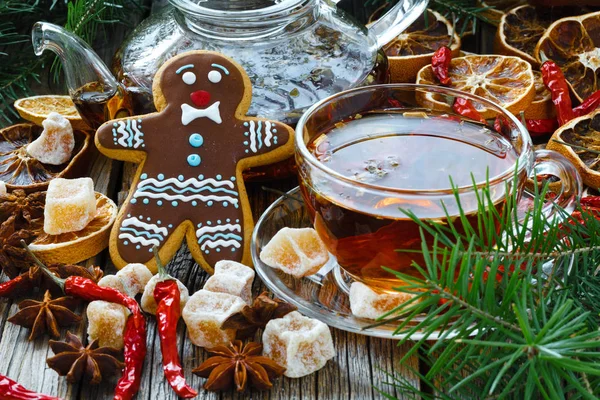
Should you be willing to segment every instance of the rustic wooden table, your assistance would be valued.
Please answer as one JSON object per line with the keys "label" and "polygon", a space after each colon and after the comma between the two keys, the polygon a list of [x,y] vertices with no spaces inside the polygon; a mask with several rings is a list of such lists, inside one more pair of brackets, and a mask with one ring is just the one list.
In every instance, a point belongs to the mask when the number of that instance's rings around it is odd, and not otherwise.
{"label": "rustic wooden table", "polygon": [[[200,390],[199,399],[259,398],[274,399],[359,399],[383,398],[376,389],[402,399],[402,393],[395,392],[394,387],[385,384],[391,379],[386,374],[404,375],[419,388],[420,381],[408,368],[418,369],[418,359],[416,355],[409,360],[409,365],[400,365],[399,361],[408,349],[407,345],[399,348],[395,341],[368,337],[332,329],[332,334],[337,354],[323,369],[309,376],[299,379],[280,378],[275,381],[273,389],[267,392],[250,392],[238,394],[233,391],[220,394]],[[53,355],[46,336],[28,342],[29,330],[7,322],[7,318],[18,312],[17,301],[0,299],[0,373],[17,381],[29,389],[67,399],[110,399],[113,395],[116,379],[103,382],[96,386],[81,384],[71,385],[46,365],[46,359]],[[176,399],[175,395],[163,377],[159,340],[154,317],[148,317],[148,349],[141,388],[136,399]],[[91,171],[97,191],[107,194],[115,200],[120,202],[127,196],[135,166],[111,160],[98,154]],[[171,274],[182,281],[192,293],[200,289],[208,276],[193,260],[184,245],[167,268]],[[207,358],[207,353],[202,349],[193,346],[186,334],[184,322],[180,322],[178,338],[181,356],[187,379],[194,388],[200,388],[205,380],[192,374],[191,370]],[[261,184],[249,184],[248,189],[255,220],[277,196],[261,189]],[[85,264],[102,266],[106,275],[116,271],[106,250]],[[67,328],[87,341],[85,313],[82,306],[78,311],[84,315],[81,324]],[[270,183],[269,187],[286,190],[294,186],[295,182],[291,181]],[[257,276],[254,285],[254,295],[265,289]],[[64,340],[67,329],[62,329],[60,337]]]}

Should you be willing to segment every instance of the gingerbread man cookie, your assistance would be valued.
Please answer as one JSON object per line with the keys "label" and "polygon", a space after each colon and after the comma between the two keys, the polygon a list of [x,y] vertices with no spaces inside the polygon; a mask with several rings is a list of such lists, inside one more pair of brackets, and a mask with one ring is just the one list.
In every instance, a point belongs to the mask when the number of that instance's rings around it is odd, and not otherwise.
{"label": "gingerbread man cookie", "polygon": [[285,159],[293,154],[293,129],[283,123],[245,116],[251,102],[251,83],[242,67],[229,58],[215,52],[193,51],[172,58],[159,69],[153,83],[154,102],[158,112],[146,115],[109,121],[99,128],[96,135],[96,145],[101,152],[111,158],[139,163],[130,194],[121,209],[111,233],[110,248],[111,259],[119,269],[129,263],[144,263],[153,271],[157,271],[151,248],[158,246],[161,260],[165,263],[172,258],[185,238],[195,260],[208,272],[213,272],[212,266],[221,259],[230,259],[250,265],[250,243],[253,221],[241,172],[247,168],[268,164]]}

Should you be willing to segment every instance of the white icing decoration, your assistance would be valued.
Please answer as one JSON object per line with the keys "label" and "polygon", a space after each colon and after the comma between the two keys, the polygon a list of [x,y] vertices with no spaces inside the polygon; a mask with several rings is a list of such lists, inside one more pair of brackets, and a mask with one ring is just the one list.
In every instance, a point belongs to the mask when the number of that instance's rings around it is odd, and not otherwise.
{"label": "white icing decoration", "polygon": [[220,72],[216,71],[213,70],[208,73],[208,78],[210,82],[215,84],[220,82],[222,79],[222,75]]}
{"label": "white icing decoration", "polygon": [[210,119],[217,124],[221,124],[222,122],[219,109],[220,102],[218,101],[206,109],[197,109],[187,104],[181,104],[182,113],[182,117],[181,121],[183,125],[187,125],[191,122],[198,118],[206,117]]}
{"label": "white icing decoration", "polygon": [[[163,199],[169,201],[177,200],[187,202],[198,200],[204,202],[216,201],[219,202],[230,202],[235,205],[238,204],[237,191],[232,190],[235,186],[233,182],[229,180],[217,180],[210,178],[203,180],[199,180],[195,178],[190,178],[184,181],[174,178],[170,178],[159,181],[153,178],[149,178],[139,182],[136,191],[133,196],[134,198],[143,197],[154,199]],[[211,194],[200,194],[205,191]],[[232,189],[224,188],[227,187]]]}
{"label": "white icing decoration", "polygon": [[250,123],[250,137],[251,141],[250,148],[255,154],[257,152],[256,143],[256,136],[255,125],[253,120],[251,120]]}
{"label": "white icing decoration", "polygon": [[241,226],[238,224],[224,224],[226,225],[210,226],[206,226],[199,228],[196,232],[196,236],[199,237],[206,233],[223,232],[227,231],[236,232],[241,232]]}
{"label": "white icing decoration", "polygon": [[143,133],[140,129],[142,124],[134,119],[131,119],[126,121],[121,120],[114,123],[119,127],[115,130],[122,135],[117,141],[120,146],[127,148],[132,148],[136,149],[144,145],[143,137]]}
{"label": "white icing decoration", "polygon": [[199,180],[196,178],[190,178],[184,181],[181,181],[175,178],[171,178],[160,180],[153,178],[149,178],[143,180],[139,182],[138,186],[151,185],[161,187],[169,185],[173,185],[183,189],[189,186],[200,188],[206,185],[213,185],[217,187],[226,186],[231,188],[235,188],[235,184],[231,181],[227,180],[221,180],[219,181],[212,178],[208,178],[203,180]]}
{"label": "white icing decoration", "polygon": [[238,203],[238,199],[229,196],[207,195],[202,195],[198,194],[186,196],[178,194],[177,195],[173,195],[162,193],[157,193],[142,191],[136,191],[133,197],[146,197],[154,199],[164,199],[170,201],[177,200],[185,202],[189,202],[193,200],[198,200],[204,202],[212,201],[223,202],[230,202],[234,205]]}
{"label": "white icing decoration", "polygon": [[147,231],[151,231],[165,236],[169,233],[167,229],[154,224],[149,224],[145,222],[141,221],[135,217],[131,217],[124,220],[122,224],[123,227],[131,226],[135,226],[143,229]]}
{"label": "white icing decoration", "polygon": [[124,121],[118,121],[119,127],[118,125],[117,132],[123,135],[118,139],[118,143],[122,146],[125,147],[129,147],[127,141],[129,135],[125,130],[125,126],[126,126]]}
{"label": "white icing decoration", "polygon": [[190,85],[194,84],[196,81],[196,76],[193,72],[187,71],[182,75],[182,79],[185,84]]}
{"label": "white icing decoration", "polygon": [[218,239],[220,240],[212,241],[206,241],[200,248],[205,251],[206,247],[213,249],[217,247],[232,247],[239,248],[242,246],[241,245],[238,241],[234,240],[226,240]]}
{"label": "white icing decoration", "polygon": [[271,131],[272,124],[270,121],[266,121],[265,126],[266,124],[266,126],[265,130],[266,134],[264,142],[267,147],[270,147],[271,145],[271,139],[273,135]]}
{"label": "white icing decoration", "polygon": [[143,237],[138,236],[134,236],[128,233],[120,233],[118,237],[120,239],[127,239],[132,243],[139,243],[143,245],[144,246],[152,246],[150,245],[160,246],[160,242],[156,239],[147,239]]}

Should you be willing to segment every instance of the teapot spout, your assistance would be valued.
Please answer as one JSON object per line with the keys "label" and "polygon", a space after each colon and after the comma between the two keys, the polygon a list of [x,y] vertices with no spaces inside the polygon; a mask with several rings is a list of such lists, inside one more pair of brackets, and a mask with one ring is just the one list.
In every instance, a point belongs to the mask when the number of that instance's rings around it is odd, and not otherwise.
{"label": "teapot spout", "polygon": [[120,86],[108,68],[90,46],[77,36],[59,26],[45,22],[36,22],[32,29],[32,39],[35,55],[40,56],[46,49],[54,52],[61,61],[69,93],[83,118],[88,121],[89,125],[95,129],[105,118],[103,114],[97,115],[99,110],[93,110],[85,106],[92,103],[100,105],[112,98],[119,92]]}

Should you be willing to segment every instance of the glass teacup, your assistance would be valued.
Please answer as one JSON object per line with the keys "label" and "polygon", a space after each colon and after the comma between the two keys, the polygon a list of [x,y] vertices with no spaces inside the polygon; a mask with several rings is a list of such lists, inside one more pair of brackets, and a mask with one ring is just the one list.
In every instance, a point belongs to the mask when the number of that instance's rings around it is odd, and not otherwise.
{"label": "glass teacup", "polygon": [[[354,279],[375,287],[389,289],[402,283],[381,267],[419,276],[412,263],[423,265],[423,256],[409,250],[421,250],[420,228],[401,209],[410,210],[421,219],[445,223],[448,214],[453,218],[459,215],[459,202],[468,219],[475,221],[477,217],[477,193],[484,185],[488,187],[495,207],[502,213],[507,191],[517,190],[519,197],[528,178],[534,174],[553,175],[559,178],[563,189],[553,202],[566,210],[572,209],[582,186],[578,173],[571,163],[558,153],[547,151],[534,151],[529,133],[516,118],[504,109],[480,97],[449,89],[424,85],[398,84],[360,88],[340,93],[315,104],[301,117],[296,130],[296,155],[301,191],[313,220],[313,225],[342,269]],[[451,109],[436,111],[420,106],[416,99],[431,97],[450,99],[461,97],[467,99],[477,106],[493,112],[496,123],[488,125],[462,117]],[[458,203],[454,191],[458,191]]]}

